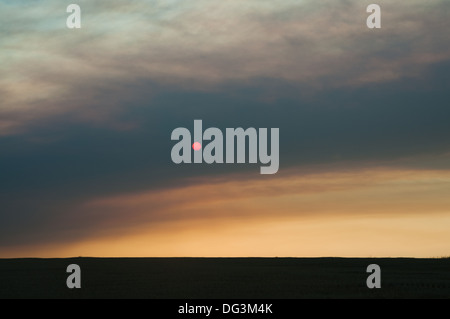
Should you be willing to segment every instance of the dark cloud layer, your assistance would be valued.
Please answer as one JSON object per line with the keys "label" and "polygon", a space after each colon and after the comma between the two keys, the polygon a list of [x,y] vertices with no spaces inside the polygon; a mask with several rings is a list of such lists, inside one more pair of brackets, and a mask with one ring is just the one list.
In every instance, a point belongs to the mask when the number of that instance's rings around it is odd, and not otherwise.
{"label": "dark cloud layer", "polygon": [[[337,162],[347,162],[351,165],[376,165],[380,162],[386,164],[408,157],[441,155],[450,152],[450,111],[447,105],[450,90],[447,86],[450,64],[442,64],[431,67],[421,80],[400,81],[386,85],[373,85],[356,89],[323,91],[319,94],[304,96],[288,85],[273,84],[269,81],[244,88],[228,87],[224,90],[211,93],[187,91],[175,92],[170,90],[147,101],[145,92],[133,92],[135,99],[128,109],[121,114],[121,120],[139,123],[138,128],[124,131],[75,123],[64,117],[49,119],[30,129],[26,135],[4,137],[0,140],[1,150],[2,181],[0,188],[2,203],[0,242],[4,245],[30,241],[50,241],[54,239],[53,233],[59,233],[65,219],[72,220],[68,228],[75,227],[79,231],[64,235],[66,241],[96,229],[93,220],[73,221],[82,202],[104,196],[181,185],[187,177],[205,176],[245,171],[259,175],[257,165],[185,165],[177,166],[170,161],[170,132],[180,126],[192,128],[194,119],[202,118],[205,126],[225,127],[281,127],[280,155],[281,171],[289,168],[316,165],[323,170]],[[266,91],[275,87],[286,90],[285,97],[268,100],[264,97]]]}

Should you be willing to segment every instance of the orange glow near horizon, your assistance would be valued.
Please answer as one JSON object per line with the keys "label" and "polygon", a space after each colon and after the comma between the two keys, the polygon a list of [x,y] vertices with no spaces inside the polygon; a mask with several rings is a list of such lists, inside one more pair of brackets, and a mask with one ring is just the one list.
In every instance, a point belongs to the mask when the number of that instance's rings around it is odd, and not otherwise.
{"label": "orange glow near horizon", "polygon": [[447,254],[450,241],[450,197],[450,172],[382,169],[361,169],[352,171],[310,174],[301,174],[294,171],[280,175],[275,178],[246,180],[238,175],[212,181],[198,180],[194,185],[164,190],[152,191],[100,199],[84,204],[80,212],[80,218],[98,218],[103,222],[96,224],[89,236],[63,244],[44,245],[4,248],[0,249],[0,257],[71,257],[75,256],[122,257],[302,257],[336,256],[347,257],[439,257]]}

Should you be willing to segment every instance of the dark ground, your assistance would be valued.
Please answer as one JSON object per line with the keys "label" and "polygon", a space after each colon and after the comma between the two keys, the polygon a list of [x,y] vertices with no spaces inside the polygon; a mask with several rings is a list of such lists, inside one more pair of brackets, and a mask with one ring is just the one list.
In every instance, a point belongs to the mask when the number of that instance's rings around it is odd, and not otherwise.
{"label": "dark ground", "polygon": [[[259,298],[270,299],[325,298],[450,298],[450,258],[440,259],[321,258],[73,258],[69,259],[0,259],[0,298],[112,298],[229,299]],[[67,274],[66,269],[69,264],[78,264],[81,268],[82,289],[69,290],[66,285]],[[369,264],[378,264],[381,268],[382,288],[370,290],[366,285],[367,274],[366,269]]]}

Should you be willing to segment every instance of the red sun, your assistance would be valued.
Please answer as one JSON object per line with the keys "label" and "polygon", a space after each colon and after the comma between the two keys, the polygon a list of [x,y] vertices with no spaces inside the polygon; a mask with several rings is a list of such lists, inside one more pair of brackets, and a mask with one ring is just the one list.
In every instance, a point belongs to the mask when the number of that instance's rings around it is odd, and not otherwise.
{"label": "red sun", "polygon": [[195,142],[192,146],[192,147],[194,150],[195,151],[199,151],[202,147],[200,143],[199,142]]}

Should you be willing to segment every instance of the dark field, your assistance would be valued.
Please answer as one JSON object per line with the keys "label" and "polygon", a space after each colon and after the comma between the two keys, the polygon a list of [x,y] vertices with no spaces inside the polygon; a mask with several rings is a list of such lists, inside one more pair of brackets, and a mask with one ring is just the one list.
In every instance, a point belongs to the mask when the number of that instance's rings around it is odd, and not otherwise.
{"label": "dark field", "polygon": [[[450,298],[450,259],[392,259],[314,258],[74,258],[68,259],[0,259],[0,298],[114,298],[227,299],[261,298],[268,299],[324,298]],[[381,268],[382,288],[370,290],[366,285],[367,274],[366,269],[369,264],[378,264]],[[81,276],[82,288],[71,290],[66,287],[67,267],[71,263],[81,266]]]}

